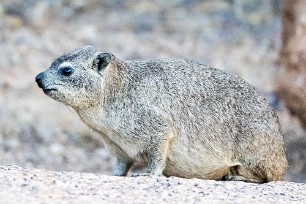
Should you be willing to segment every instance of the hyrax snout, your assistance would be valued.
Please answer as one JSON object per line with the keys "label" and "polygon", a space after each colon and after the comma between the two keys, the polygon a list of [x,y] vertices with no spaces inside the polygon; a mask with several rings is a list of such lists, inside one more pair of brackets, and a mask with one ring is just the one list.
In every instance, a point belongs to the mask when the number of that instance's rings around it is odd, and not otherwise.
{"label": "hyrax snout", "polygon": [[159,175],[220,180],[232,180],[262,183],[272,181],[281,180],[286,172],[287,166],[283,139],[277,117],[263,96],[258,93],[253,86],[236,76],[192,61],[182,59],[164,60],[147,60],[143,61],[129,60],[120,60],[110,53],[90,46],[86,46],[63,55],[55,60],[48,69],[36,77],[37,84],[50,97],[72,107],[89,127],[100,133],[107,147],[117,157],[117,163],[113,174],[119,176],[125,176],[132,165],[139,162],[147,165],[147,175]]}

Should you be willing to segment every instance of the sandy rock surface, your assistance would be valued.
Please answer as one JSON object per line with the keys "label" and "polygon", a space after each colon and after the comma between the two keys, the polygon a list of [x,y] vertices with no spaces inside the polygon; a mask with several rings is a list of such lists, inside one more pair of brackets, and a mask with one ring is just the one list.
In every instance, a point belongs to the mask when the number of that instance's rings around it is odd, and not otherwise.
{"label": "sandy rock surface", "polygon": [[306,184],[289,182],[275,182],[264,184],[256,184],[240,182],[225,182],[208,180],[156,177],[118,177],[87,173],[63,172],[58,172],[40,169],[26,169],[16,166],[0,166],[0,193],[1,203],[105,203],[207,203],[306,203]]}

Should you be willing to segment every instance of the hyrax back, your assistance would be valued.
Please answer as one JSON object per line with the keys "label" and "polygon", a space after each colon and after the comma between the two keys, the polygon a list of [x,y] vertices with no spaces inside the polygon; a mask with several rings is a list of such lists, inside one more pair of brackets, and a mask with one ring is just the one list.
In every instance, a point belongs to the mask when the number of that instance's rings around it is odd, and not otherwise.
{"label": "hyrax back", "polygon": [[85,123],[93,129],[101,134],[107,147],[117,158],[117,164],[113,175],[125,176],[131,166],[137,162],[148,164],[147,174],[221,180],[238,180],[258,183],[281,180],[286,172],[287,166],[283,140],[277,117],[264,98],[248,83],[236,76],[198,63],[182,59],[168,60],[149,60],[145,61],[119,60],[112,54],[93,47],[87,46],[65,54],[54,61],[50,68],[36,77],[37,82],[47,95],[74,108]]}

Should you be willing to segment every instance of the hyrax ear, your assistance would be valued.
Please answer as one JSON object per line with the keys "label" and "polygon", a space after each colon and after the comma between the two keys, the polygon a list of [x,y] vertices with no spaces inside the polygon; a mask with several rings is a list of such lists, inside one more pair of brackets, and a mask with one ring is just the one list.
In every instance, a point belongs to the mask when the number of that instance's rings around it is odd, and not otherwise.
{"label": "hyrax ear", "polygon": [[111,60],[111,55],[112,54],[99,52],[95,54],[93,60],[94,58],[93,63],[95,68],[96,67],[97,70],[100,71],[104,68],[108,66]]}

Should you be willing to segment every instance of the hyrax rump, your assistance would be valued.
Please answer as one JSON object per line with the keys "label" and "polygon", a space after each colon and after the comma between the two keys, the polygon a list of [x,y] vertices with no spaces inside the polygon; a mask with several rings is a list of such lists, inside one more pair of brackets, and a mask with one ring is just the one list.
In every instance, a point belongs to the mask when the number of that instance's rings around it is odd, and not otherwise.
{"label": "hyrax rump", "polygon": [[90,46],[87,46],[65,54],[58,58],[51,64],[50,68],[36,76],[36,81],[45,94],[56,100],[72,107],[87,125],[102,135],[107,147],[117,157],[117,163],[113,174],[119,176],[125,176],[133,164],[141,162],[148,165],[147,175],[159,175],[220,180],[232,180],[262,183],[272,181],[281,180],[286,172],[287,166],[283,139],[277,117],[262,95],[257,92],[254,87],[237,76],[185,59],[137,61],[133,60],[120,60],[110,53]]}

